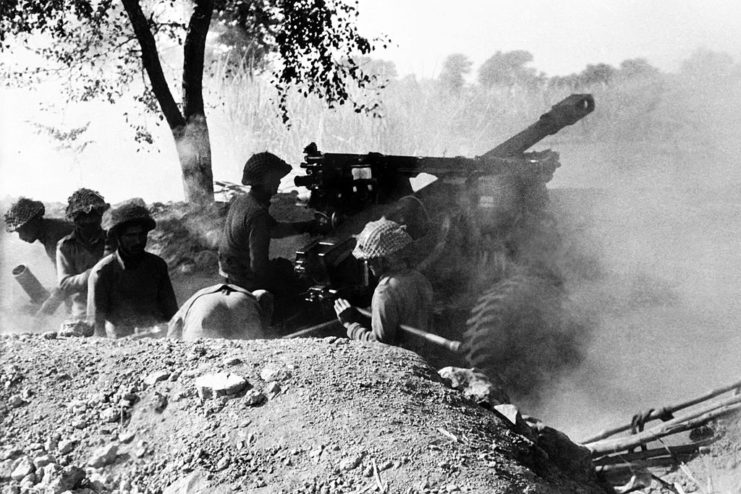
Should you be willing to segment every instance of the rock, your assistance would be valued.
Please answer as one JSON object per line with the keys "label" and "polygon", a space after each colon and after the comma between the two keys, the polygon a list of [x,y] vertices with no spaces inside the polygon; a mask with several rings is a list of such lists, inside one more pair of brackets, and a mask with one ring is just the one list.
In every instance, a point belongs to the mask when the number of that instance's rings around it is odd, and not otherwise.
{"label": "rock", "polygon": [[35,473],[30,473],[23,478],[20,482],[20,486],[22,491],[26,491],[35,485],[38,481],[37,477]]}
{"label": "rock", "polygon": [[11,474],[11,480],[21,481],[26,476],[35,472],[35,468],[32,462],[29,457],[23,457],[13,470]]}
{"label": "rock", "polygon": [[58,450],[60,454],[66,454],[74,450],[79,443],[79,441],[74,439],[67,440],[63,440],[58,443]]}
{"label": "rock", "polygon": [[44,446],[44,449],[48,452],[50,453],[54,451],[57,447],[58,443],[58,438],[57,438],[53,436],[46,439]]}
{"label": "rock", "polygon": [[0,462],[0,482],[9,480],[13,471],[13,467],[14,461],[10,459]]}
{"label": "rock", "polygon": [[278,395],[281,391],[281,389],[280,385],[276,382],[271,382],[266,386],[265,391],[268,397],[272,399],[273,398]]}
{"label": "rock", "polygon": [[269,365],[264,367],[260,374],[261,379],[267,382],[278,381],[286,380],[291,377],[291,372],[286,368]]}
{"label": "rock", "polygon": [[451,388],[461,391],[465,397],[471,399],[481,406],[492,409],[494,406],[511,402],[504,388],[503,382],[493,379],[479,371],[473,368],[467,369],[456,367],[446,367],[439,370],[438,373],[446,383]]}
{"label": "rock", "polygon": [[43,455],[36,457],[33,461],[34,465],[37,470],[42,468],[47,465],[54,462],[54,458],[49,455]]}
{"label": "rock", "polygon": [[590,451],[587,447],[572,442],[568,436],[562,432],[552,428],[535,419],[531,419],[530,426],[536,435],[535,443],[546,452],[549,458],[562,470],[578,481],[590,481],[595,480],[596,474]]}
{"label": "rock", "polygon": [[139,397],[137,394],[133,393],[125,393],[122,397],[120,403],[123,407],[129,408],[131,407],[139,401]]}
{"label": "rock", "polygon": [[120,420],[121,416],[121,412],[116,408],[108,408],[100,413],[99,417],[102,422],[107,423],[116,422]]}
{"label": "rock", "polygon": [[363,476],[368,478],[373,476],[373,469],[371,465],[368,465],[363,471]]}
{"label": "rock", "polygon": [[50,482],[61,469],[56,463],[51,463],[37,470],[37,474],[42,480],[43,478],[44,483],[49,484]]}
{"label": "rock", "polygon": [[12,395],[8,400],[8,405],[12,408],[17,408],[22,406],[26,403],[20,395]]}
{"label": "rock", "polygon": [[134,438],[136,434],[134,432],[130,431],[124,431],[118,434],[118,440],[122,443],[130,443]]}
{"label": "rock", "polygon": [[195,380],[195,385],[201,399],[208,399],[223,396],[232,395],[240,392],[248,385],[247,381],[243,378],[234,374],[226,373],[216,373],[214,374],[208,374],[200,377]]}
{"label": "rock", "polygon": [[242,363],[241,359],[237,357],[231,357],[224,360],[223,365],[226,366],[231,366],[238,365]]}
{"label": "rock", "polygon": [[244,401],[245,405],[250,406],[255,406],[260,404],[266,401],[266,396],[262,393],[255,389],[251,389],[246,392],[244,397]]}
{"label": "rock", "polygon": [[48,332],[44,332],[42,336],[43,336],[44,339],[51,340],[56,339],[58,334],[57,333],[56,331],[46,331]]}
{"label": "rock", "polygon": [[196,470],[186,476],[179,479],[164,489],[163,494],[199,494],[203,493],[224,494],[231,492],[231,490],[225,486],[214,486],[209,482],[206,473]]}
{"label": "rock", "polygon": [[16,448],[11,448],[7,450],[3,453],[2,459],[5,460],[14,460],[24,455],[24,451],[22,449]]}
{"label": "rock", "polygon": [[506,419],[513,425],[517,425],[522,419],[518,409],[515,405],[509,404],[502,404],[494,406],[494,410],[495,410]]}
{"label": "rock", "polygon": [[158,413],[162,413],[167,406],[168,402],[167,396],[160,393],[156,392],[152,400],[152,404],[154,411]]}
{"label": "rock", "polygon": [[230,463],[230,459],[227,457],[222,457],[218,462],[215,468],[215,471],[219,471],[223,470],[228,467]]}
{"label": "rock", "polygon": [[92,467],[99,468],[114,463],[117,455],[117,444],[110,444],[97,449],[94,451],[87,464]]}
{"label": "rock", "polygon": [[[75,466],[70,466],[65,468],[60,472],[55,473],[48,483],[48,487],[47,492],[56,494],[60,494],[66,491],[70,491],[80,486],[81,483],[86,475],[84,470]],[[45,481],[46,479],[46,470],[45,472]]]}
{"label": "rock", "polygon": [[341,471],[349,471],[354,469],[359,466],[362,460],[363,455],[353,455],[345,458],[340,462],[339,467]]}
{"label": "rock", "polygon": [[158,382],[167,380],[170,376],[170,373],[166,371],[157,371],[150,374],[144,379],[144,383],[148,386],[152,386]]}
{"label": "rock", "polygon": [[19,485],[15,484],[9,484],[2,492],[2,494],[21,494],[21,489]]}

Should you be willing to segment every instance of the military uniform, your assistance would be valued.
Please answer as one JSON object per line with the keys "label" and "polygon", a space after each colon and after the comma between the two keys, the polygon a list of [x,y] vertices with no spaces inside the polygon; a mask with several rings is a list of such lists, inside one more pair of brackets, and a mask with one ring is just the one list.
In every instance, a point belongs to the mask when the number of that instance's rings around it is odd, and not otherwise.
{"label": "military uniform", "polygon": [[74,231],[60,240],[57,247],[56,259],[58,284],[63,293],[71,299],[71,316],[77,320],[84,320],[86,313],[89,270],[103,257],[106,243],[105,233],[101,230],[100,234],[89,240],[82,239],[78,232]]}

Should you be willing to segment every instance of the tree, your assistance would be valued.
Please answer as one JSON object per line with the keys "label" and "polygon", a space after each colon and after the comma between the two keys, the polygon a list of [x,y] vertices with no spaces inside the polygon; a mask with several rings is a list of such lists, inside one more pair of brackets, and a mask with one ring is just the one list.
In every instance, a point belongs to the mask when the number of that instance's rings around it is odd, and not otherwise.
{"label": "tree", "polygon": [[510,86],[518,84],[525,86],[530,84],[539,78],[536,69],[524,66],[533,61],[533,55],[527,51],[521,50],[514,50],[516,51],[504,52],[498,51],[484,62],[479,69],[478,74],[479,83],[486,88],[491,88],[497,86]]}
{"label": "tree", "polygon": [[619,72],[620,76],[625,79],[642,78],[653,78],[659,75],[660,71],[649,63],[645,58],[636,58],[634,59],[626,59],[620,63]]}
{"label": "tree", "polygon": [[448,56],[444,62],[439,79],[445,88],[453,92],[457,92],[461,90],[464,84],[464,75],[470,73],[472,67],[472,63],[468,57],[464,54],[456,53]]}
{"label": "tree", "polygon": [[584,70],[579,75],[580,82],[584,85],[587,86],[595,84],[608,85],[617,73],[616,69],[611,65],[603,63],[599,63],[597,64],[588,64]]}
{"label": "tree", "polygon": [[[21,83],[38,82],[42,76],[68,73],[67,94],[70,99],[82,101],[99,98],[114,102],[135,83],[142,68],[147,77],[138,100],[159,114],[171,130],[181,166],[186,200],[201,203],[213,200],[210,142],[203,93],[203,79],[208,33],[213,18],[218,28],[217,40],[234,59],[264,62],[268,56],[274,57],[272,81],[278,92],[277,105],[284,122],[288,122],[287,94],[298,86],[303,95],[314,94],[331,105],[351,102],[357,112],[372,111],[375,104],[353,101],[348,92],[350,83],[365,89],[373,87],[376,78],[365,73],[353,60],[353,55],[365,55],[372,51],[373,43],[358,33],[354,23],[357,13],[356,4],[346,4],[339,0],[169,0],[165,2],[150,0],[84,0],[1,0],[0,5],[0,41],[5,52],[28,48],[40,56],[45,65],[21,68],[7,79]],[[179,105],[167,80],[160,49],[164,46],[169,49],[182,47],[181,100]]]}

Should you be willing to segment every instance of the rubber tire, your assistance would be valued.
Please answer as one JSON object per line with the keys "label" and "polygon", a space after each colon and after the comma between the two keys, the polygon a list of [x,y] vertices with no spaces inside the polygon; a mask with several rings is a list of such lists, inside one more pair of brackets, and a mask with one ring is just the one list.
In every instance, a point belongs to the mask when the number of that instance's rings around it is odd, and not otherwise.
{"label": "rubber tire", "polygon": [[582,361],[585,327],[564,310],[564,291],[552,279],[526,273],[517,273],[499,282],[481,296],[471,311],[463,338],[464,351],[469,364],[485,373],[492,379],[504,383],[505,388],[512,396],[537,398],[545,386]]}

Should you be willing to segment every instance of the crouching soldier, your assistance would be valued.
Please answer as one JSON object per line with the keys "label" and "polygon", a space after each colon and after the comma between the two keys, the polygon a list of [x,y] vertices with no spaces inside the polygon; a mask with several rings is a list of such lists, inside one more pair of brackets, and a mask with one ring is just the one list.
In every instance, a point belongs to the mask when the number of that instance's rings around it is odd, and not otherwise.
{"label": "crouching soldier", "polygon": [[168,328],[168,337],[186,340],[194,340],[200,338],[255,339],[266,338],[273,309],[273,296],[263,289],[252,292],[233,284],[219,284],[202,289],[189,298],[170,321]]}
{"label": "crouching soldier", "polygon": [[63,220],[54,218],[44,218],[45,207],[42,202],[22,197],[14,203],[4,217],[6,224],[6,231],[10,233],[17,232],[20,239],[28,243],[40,242],[43,246],[52,263],[56,266],[56,250],[59,240],[73,231],[73,224]]}
{"label": "crouching soldier", "polygon": [[[22,197],[12,205],[8,212],[4,216],[7,233],[17,232],[20,239],[28,243],[40,242],[43,246],[52,263],[56,266],[56,251],[59,240],[72,232],[73,228],[72,224],[64,220],[52,218],[44,218],[45,207],[42,202]],[[53,314],[65,298],[62,290],[56,286],[36,314]]]}
{"label": "crouching soldier", "polygon": [[358,236],[356,246],[352,252],[355,258],[366,261],[373,275],[380,279],[372,297],[370,326],[364,322],[362,316],[344,299],[336,300],[334,306],[338,318],[345,327],[349,338],[366,341],[373,341],[402,346],[419,352],[423,350],[420,342],[410,340],[399,328],[400,324],[408,325],[428,332],[431,326],[432,308],[432,287],[428,280],[419,272],[410,268],[408,246],[412,243],[412,239],[403,226],[382,217],[379,221],[369,222]]}
{"label": "crouching soldier", "polygon": [[136,328],[151,327],[169,320],[177,310],[177,304],[165,261],[161,258],[145,251],[148,232],[157,226],[142,200],[136,198],[106,212],[103,223],[117,247],[114,253],[105,257],[92,268],[88,283],[88,299],[87,303],[88,323],[94,325],[95,336],[121,337],[133,334]]}
{"label": "crouching soldier", "polygon": [[106,234],[101,225],[103,213],[110,207],[98,192],[85,188],[81,188],[73,193],[68,199],[68,204],[65,212],[67,217],[74,224],[74,231],[60,240],[57,246],[56,259],[58,285],[65,295],[71,298],[71,313],[73,321],[85,321],[86,315],[88,280],[91,268],[106,254]]}

